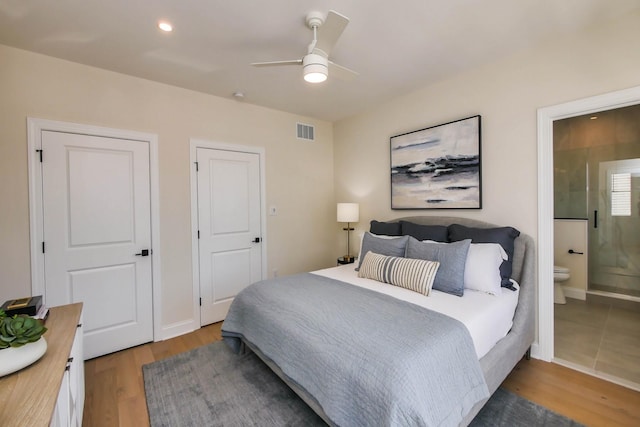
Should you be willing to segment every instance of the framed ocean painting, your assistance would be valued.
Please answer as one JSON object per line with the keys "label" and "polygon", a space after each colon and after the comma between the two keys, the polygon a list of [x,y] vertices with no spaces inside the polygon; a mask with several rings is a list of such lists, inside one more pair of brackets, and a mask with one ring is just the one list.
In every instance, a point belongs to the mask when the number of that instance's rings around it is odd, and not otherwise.
{"label": "framed ocean painting", "polygon": [[481,174],[481,116],[479,115],[390,137],[391,165],[391,209],[482,209]]}

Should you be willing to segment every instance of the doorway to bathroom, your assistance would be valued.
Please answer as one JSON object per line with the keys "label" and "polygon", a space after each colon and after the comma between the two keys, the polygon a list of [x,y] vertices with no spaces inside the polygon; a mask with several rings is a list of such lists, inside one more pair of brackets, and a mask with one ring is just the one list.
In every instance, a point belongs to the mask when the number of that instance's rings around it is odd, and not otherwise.
{"label": "doorway to bathroom", "polygon": [[571,279],[555,284],[567,300],[555,298],[554,311],[554,360],[640,390],[640,275],[640,104],[636,104],[557,120],[553,122],[554,265],[568,268]]}
{"label": "doorway to bathroom", "polygon": [[[587,258],[588,276],[579,278],[586,283],[571,282],[564,287],[578,289],[584,293],[640,301],[640,200],[640,104],[583,115],[555,121],[553,125],[554,185],[554,218],[561,221],[566,219],[587,222],[588,252],[576,249],[584,249],[584,242],[577,241],[572,258]],[[570,233],[562,236],[564,240],[572,238]],[[556,228],[565,227],[556,221]],[[566,255],[555,253],[554,260],[560,255]],[[570,290],[572,296],[577,294]]]}

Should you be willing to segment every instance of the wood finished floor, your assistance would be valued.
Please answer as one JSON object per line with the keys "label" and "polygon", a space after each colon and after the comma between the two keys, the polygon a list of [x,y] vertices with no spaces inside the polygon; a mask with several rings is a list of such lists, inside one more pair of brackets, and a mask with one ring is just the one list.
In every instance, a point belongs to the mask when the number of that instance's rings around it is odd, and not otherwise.
{"label": "wood finished floor", "polygon": [[[149,425],[144,390],[141,366],[221,339],[220,331],[221,323],[217,323],[179,337],[160,342],[146,344],[85,362],[86,392],[83,426],[88,427],[143,427]],[[532,359],[521,361],[503,384],[504,387],[528,399],[589,426],[640,426],[640,393],[555,364]]]}

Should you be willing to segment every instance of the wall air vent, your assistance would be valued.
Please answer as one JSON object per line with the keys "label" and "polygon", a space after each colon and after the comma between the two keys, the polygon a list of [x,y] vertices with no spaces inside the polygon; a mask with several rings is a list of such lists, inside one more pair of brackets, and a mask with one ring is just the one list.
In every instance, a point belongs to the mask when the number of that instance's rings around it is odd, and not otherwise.
{"label": "wall air vent", "polygon": [[297,123],[297,138],[302,139],[310,141],[314,141],[314,127],[310,125],[299,123]]}

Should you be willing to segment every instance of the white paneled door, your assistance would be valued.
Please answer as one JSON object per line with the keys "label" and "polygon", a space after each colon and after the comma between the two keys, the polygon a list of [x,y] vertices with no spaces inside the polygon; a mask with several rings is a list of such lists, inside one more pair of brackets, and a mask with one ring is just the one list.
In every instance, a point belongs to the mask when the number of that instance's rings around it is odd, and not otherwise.
{"label": "white paneled door", "polygon": [[149,143],[141,141],[50,131],[42,131],[43,162],[42,167],[45,299],[47,305],[53,306],[75,302],[84,302],[84,358],[92,358],[153,340],[151,240],[149,159]]}
{"label": "white paneled door", "polygon": [[248,285],[261,279],[262,271],[262,251],[260,185],[260,161],[259,154],[215,149],[197,148],[196,153],[198,169],[197,176],[199,249],[199,276],[201,304],[201,326],[223,320],[235,295]]}

